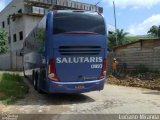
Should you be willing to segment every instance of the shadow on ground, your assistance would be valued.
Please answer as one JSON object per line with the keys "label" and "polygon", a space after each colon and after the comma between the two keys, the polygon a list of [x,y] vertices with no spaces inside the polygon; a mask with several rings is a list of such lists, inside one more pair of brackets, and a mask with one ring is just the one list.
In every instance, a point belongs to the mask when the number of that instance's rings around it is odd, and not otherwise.
{"label": "shadow on ground", "polygon": [[160,95],[160,92],[156,91],[154,92],[143,92],[143,94],[147,94],[156,95]]}
{"label": "shadow on ground", "polygon": [[24,99],[22,99],[15,104],[18,105],[67,105],[74,104],[85,103],[94,102],[95,100],[88,96],[84,94],[60,94],[62,93],[54,94],[40,94],[36,91],[34,90],[33,85],[32,85],[30,80],[24,78],[25,83],[30,87],[28,88],[30,88],[28,93]]}

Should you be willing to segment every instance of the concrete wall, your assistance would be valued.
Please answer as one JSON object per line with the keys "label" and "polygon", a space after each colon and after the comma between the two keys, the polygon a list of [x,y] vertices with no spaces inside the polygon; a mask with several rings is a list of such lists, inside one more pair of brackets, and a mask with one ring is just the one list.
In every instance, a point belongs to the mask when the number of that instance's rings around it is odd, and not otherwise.
{"label": "concrete wall", "polygon": [[35,26],[36,28],[36,26],[40,21],[42,18],[43,17],[38,17],[34,16],[33,18],[33,16],[23,15],[24,26],[23,30],[24,28],[24,33],[25,37],[24,35],[25,39],[33,29]]}
{"label": "concrete wall", "polygon": [[21,56],[17,55],[19,54],[15,52],[11,55],[13,55],[12,60],[12,69],[15,70],[22,70],[23,66],[22,61],[23,63],[22,59],[23,60]]}
{"label": "concrete wall", "polygon": [[[0,55],[0,70],[10,70],[11,66],[11,60],[10,62],[11,57],[10,53],[8,53],[6,54]],[[13,54],[12,52],[12,70],[22,70],[23,65],[22,62],[22,57],[20,56],[18,56],[18,53],[17,55],[15,51]]]}
{"label": "concrete wall", "polygon": [[66,0],[57,0],[57,5],[69,7],[71,7],[75,9],[84,9],[86,10],[97,11],[98,13],[99,9],[97,6],[85,3],[77,2],[78,1]]}
{"label": "concrete wall", "polygon": [[[20,10],[21,9],[23,13],[24,9],[24,5],[23,0],[13,0],[9,5],[0,12],[0,27],[2,27],[2,23],[4,20],[5,24],[5,28],[4,29],[8,32],[8,36],[12,37],[11,38],[11,42],[12,43],[8,44],[9,49],[11,49],[13,51],[19,49],[19,45],[23,43],[23,39],[22,41],[19,41],[19,32],[22,31],[23,31],[23,26],[24,28],[23,24],[24,24],[22,20],[20,19],[16,19],[14,22],[11,18],[10,21],[10,25],[8,24],[8,20],[7,20],[9,17],[9,15],[12,15],[17,13],[19,9]],[[16,34],[17,36],[17,42],[13,42],[13,35]],[[10,28],[10,35],[9,32],[9,26]]]}
{"label": "concrete wall", "polygon": [[10,54],[9,53],[7,54],[0,55],[0,70],[9,70],[10,68]]}
{"label": "concrete wall", "polygon": [[[11,18],[10,21],[10,25],[8,25],[7,20],[9,15],[16,14],[18,13],[18,10],[22,9],[22,12],[25,13],[26,13],[24,3],[23,1],[25,0],[13,0],[0,14],[0,27],[2,27],[2,22],[5,21],[5,28],[4,28],[8,33],[8,34],[11,38],[11,42],[12,43],[8,44],[9,50],[12,50],[10,51],[14,52],[21,49],[23,45],[24,40],[26,37],[37,24],[42,18],[43,17],[38,17],[34,16],[24,15],[17,17],[16,18],[14,22]],[[21,32],[23,32],[23,40],[20,40],[19,37],[19,32],[23,31]],[[15,43],[13,40],[13,35],[16,34],[17,40]],[[9,32],[9,26],[10,28],[10,35]]]}
{"label": "concrete wall", "polygon": [[[19,70],[22,69],[22,57],[18,56],[17,53],[18,52],[22,49],[24,40],[31,31],[37,24],[42,18],[41,16],[37,17],[38,16],[24,15],[21,16],[17,17],[16,18],[14,22],[11,18],[10,20],[10,24],[9,25],[7,20],[9,16],[9,15],[16,14],[19,12],[17,11],[21,9],[23,13],[26,13],[24,4],[23,0],[13,0],[5,9],[0,12],[0,27],[2,27],[2,22],[5,21],[5,27],[4,29],[8,32],[8,36],[12,37],[11,38],[11,42],[12,43],[8,44],[9,51],[7,51],[12,53],[12,55],[9,53],[5,55],[0,55],[0,69],[12,69],[10,68],[17,70],[15,69]],[[19,32],[23,31],[23,40],[20,40],[19,36]],[[13,35],[16,34],[17,40],[15,43],[13,40]],[[9,35],[9,31],[10,29],[10,33]],[[12,63],[9,62],[13,61],[12,62]]]}
{"label": "concrete wall", "polygon": [[118,59],[120,64],[125,63],[127,64],[128,69],[134,69],[134,67],[140,64],[144,64],[145,66],[151,70],[159,70],[160,72],[160,40],[154,40],[152,41],[153,40],[149,41],[138,42],[130,45],[124,46],[121,47],[116,49],[116,56]]}

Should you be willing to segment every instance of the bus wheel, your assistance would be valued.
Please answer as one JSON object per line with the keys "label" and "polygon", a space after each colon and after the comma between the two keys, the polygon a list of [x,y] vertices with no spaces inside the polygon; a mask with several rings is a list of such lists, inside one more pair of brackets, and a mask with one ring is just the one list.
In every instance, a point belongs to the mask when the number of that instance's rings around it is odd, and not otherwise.
{"label": "bus wheel", "polygon": [[35,78],[35,71],[33,69],[32,74],[32,80],[36,79]]}
{"label": "bus wheel", "polygon": [[35,90],[37,90],[37,80],[38,76],[37,72],[36,72],[33,77],[33,85]]}
{"label": "bus wheel", "polygon": [[40,79],[41,75],[39,74],[38,73],[37,85],[37,89],[38,93],[43,94],[45,93],[40,89],[40,81],[41,77]]}

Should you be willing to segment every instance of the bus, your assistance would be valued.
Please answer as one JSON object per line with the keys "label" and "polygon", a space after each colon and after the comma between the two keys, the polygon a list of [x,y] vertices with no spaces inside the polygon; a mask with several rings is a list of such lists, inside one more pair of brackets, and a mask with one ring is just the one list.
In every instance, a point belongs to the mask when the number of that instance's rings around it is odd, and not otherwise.
{"label": "bus", "polygon": [[55,93],[83,93],[93,91],[98,91],[103,90],[106,77],[106,69],[107,47],[107,36],[105,22],[103,15],[99,13],[87,11],[80,10],[58,10],[56,11],[51,11],[45,16],[43,18],[31,32],[26,38],[23,45],[23,63],[24,75],[29,78],[32,82],[34,87],[38,92]]}

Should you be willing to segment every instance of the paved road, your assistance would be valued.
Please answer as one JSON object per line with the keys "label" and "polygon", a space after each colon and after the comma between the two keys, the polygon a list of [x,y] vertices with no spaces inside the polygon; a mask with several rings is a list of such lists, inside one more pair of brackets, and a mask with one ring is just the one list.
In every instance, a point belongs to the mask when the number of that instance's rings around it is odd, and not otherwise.
{"label": "paved road", "polygon": [[139,113],[143,114],[144,113],[149,114],[156,113],[160,114],[160,92],[151,90],[138,88],[134,88],[119,86],[109,85],[105,85],[105,87],[103,91],[99,92],[92,92],[84,94],[72,95],[63,94],[45,95],[46,94],[41,95],[36,92],[31,85],[27,82],[30,86],[30,90],[25,99],[23,99],[19,101],[14,105],[7,106],[1,105],[0,106],[0,113],[5,112],[5,113],[9,113],[18,114],[16,113],[27,114],[31,113],[34,114],[61,114],[59,113],[66,114],[75,114],[79,113],[88,114],[95,114],[93,113],[102,114],[122,114]]}

